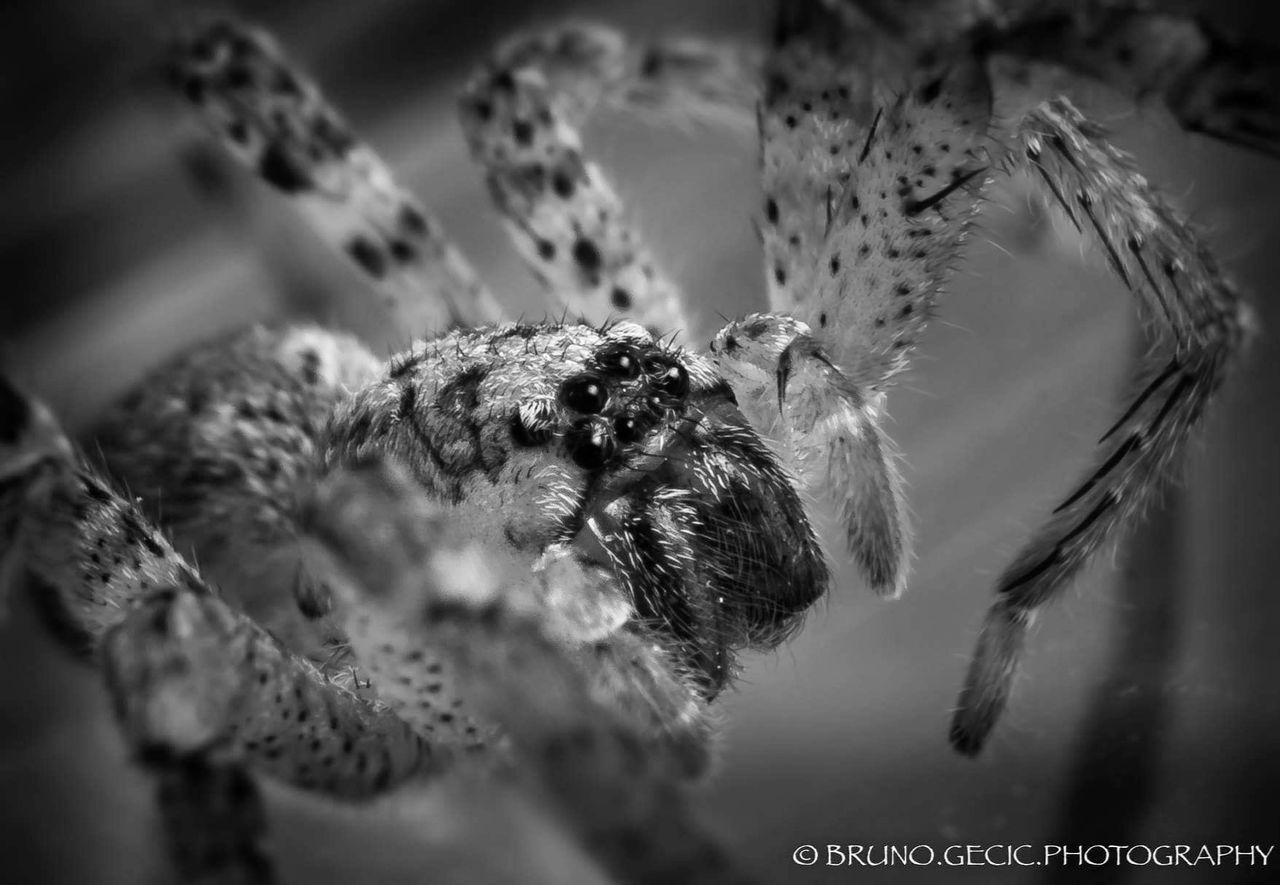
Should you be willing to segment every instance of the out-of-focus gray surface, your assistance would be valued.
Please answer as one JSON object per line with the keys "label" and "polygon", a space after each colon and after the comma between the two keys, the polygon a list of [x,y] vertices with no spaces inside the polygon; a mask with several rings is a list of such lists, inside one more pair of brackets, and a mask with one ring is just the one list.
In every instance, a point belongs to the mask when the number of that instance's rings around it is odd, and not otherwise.
{"label": "out-of-focus gray surface", "polygon": [[[1133,329],[1127,294],[1058,227],[1029,233],[1027,200],[1016,186],[999,190],[911,373],[891,397],[892,433],[905,454],[918,535],[914,580],[904,600],[877,602],[849,569],[794,643],[749,665],[739,690],[725,700],[721,771],[703,796],[706,813],[748,864],[777,881],[1035,881],[1049,876],[1039,869],[796,869],[789,858],[798,844],[930,845],[1129,840],[1142,843],[1280,843],[1280,762],[1273,753],[1280,728],[1277,550],[1280,353],[1274,280],[1280,279],[1280,164],[1178,133],[1156,110],[1121,116],[1106,102],[1106,119],[1181,207],[1195,216],[1259,308],[1264,330],[1194,447],[1179,518],[1140,559],[1158,579],[1126,583],[1103,561],[1041,621],[1008,716],[981,760],[959,759],[944,742],[950,710],[994,577],[1085,466],[1092,444],[1118,409]],[[0,362],[77,427],[156,361],[222,329],[285,314],[351,319],[360,281],[297,231],[292,216],[250,186],[246,207],[211,206],[186,180],[162,106],[137,89],[153,29],[168,7],[123,0],[90,5],[62,0],[12,11],[1,92],[8,124],[0,169],[0,249],[9,285],[0,305]],[[548,307],[506,243],[452,120],[452,95],[478,52],[533,14],[512,3],[295,3],[243,7],[269,21],[446,224],[511,311],[537,317]],[[128,766],[94,675],[65,660],[21,608],[0,637],[0,881],[132,882],[157,874],[148,792]],[[764,306],[759,253],[749,223],[759,204],[754,137],[747,131],[662,130],[610,116],[594,126],[589,139],[693,303],[705,341],[718,319]],[[415,879],[414,829],[383,811],[326,817],[283,795],[274,800],[278,846],[299,881],[360,881],[368,863],[400,882]],[[685,0],[642,4],[545,4],[538,18],[577,10],[638,29],[750,35],[767,29],[765,4]],[[1264,881],[1263,870],[1147,869],[1107,870],[1113,881]],[[1090,826],[1105,804],[1133,798],[1129,749],[1150,768],[1146,795],[1120,833]],[[1243,3],[1214,4],[1215,21],[1258,35],[1265,20]]]}

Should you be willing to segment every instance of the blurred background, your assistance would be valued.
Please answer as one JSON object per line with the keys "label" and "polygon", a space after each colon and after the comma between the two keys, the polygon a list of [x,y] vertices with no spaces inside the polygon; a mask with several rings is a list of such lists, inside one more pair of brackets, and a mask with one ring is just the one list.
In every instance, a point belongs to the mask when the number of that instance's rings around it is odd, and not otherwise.
{"label": "blurred background", "polygon": [[[1085,468],[1094,441],[1118,411],[1135,331],[1129,295],[1060,223],[1045,219],[1017,180],[999,186],[912,370],[890,398],[891,432],[904,452],[918,534],[913,583],[902,601],[878,602],[848,570],[796,640],[774,655],[750,658],[741,686],[720,704],[725,725],[719,770],[699,797],[708,818],[748,866],[775,881],[1077,881],[1274,881],[1265,869],[797,869],[793,848],[805,844],[1280,844],[1280,601],[1274,569],[1280,560],[1280,354],[1275,283],[1280,273],[1280,167],[1266,158],[1181,133],[1158,108],[1134,110],[1100,95],[1086,103],[1182,209],[1199,221],[1229,270],[1256,302],[1264,330],[1193,445],[1185,482],[1127,555],[1102,560],[1040,621],[1006,719],[979,760],[958,758],[945,743],[949,715],[995,576]],[[0,140],[0,366],[79,431],[146,370],[192,343],[252,321],[304,316],[360,324],[361,281],[254,182],[234,186],[235,200],[214,199],[192,179],[188,144],[151,76],[157,37],[181,6],[140,0],[51,0],[5,5],[0,38],[4,138]],[[511,30],[578,13],[646,35],[676,31],[757,40],[768,31],[771,3],[760,0],[666,0],[589,2],[283,0],[241,3],[236,9],[269,25],[446,226],[511,313],[539,317],[549,306],[507,242],[453,120],[453,98],[470,69]],[[129,882],[162,880],[148,790],[126,760],[95,675],[66,659],[19,603],[0,636],[0,882]],[[761,260],[750,222],[760,205],[754,136],[746,130],[652,126],[607,113],[594,122],[587,140],[695,307],[695,343],[708,340],[718,319],[764,307]],[[286,871],[299,881],[423,881],[431,871],[415,864],[414,827],[382,811],[322,814],[281,792],[272,818]],[[1275,36],[1273,12],[1243,0],[1171,4],[1240,35]]]}

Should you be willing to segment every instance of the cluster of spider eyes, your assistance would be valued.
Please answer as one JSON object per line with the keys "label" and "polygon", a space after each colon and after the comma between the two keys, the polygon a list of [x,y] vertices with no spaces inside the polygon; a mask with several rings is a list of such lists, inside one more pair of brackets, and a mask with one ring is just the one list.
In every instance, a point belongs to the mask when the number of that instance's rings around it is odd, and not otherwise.
{"label": "cluster of spider eyes", "polygon": [[[690,387],[688,372],[672,355],[657,349],[643,349],[626,343],[610,344],[596,352],[584,370],[563,380],[558,390],[557,403],[574,416],[562,434],[573,462],[587,471],[599,469],[610,463],[628,446],[638,443],[660,422],[683,409]],[[523,446],[544,445],[556,434],[556,410],[549,405],[534,402],[517,410],[513,426],[513,438]]]}

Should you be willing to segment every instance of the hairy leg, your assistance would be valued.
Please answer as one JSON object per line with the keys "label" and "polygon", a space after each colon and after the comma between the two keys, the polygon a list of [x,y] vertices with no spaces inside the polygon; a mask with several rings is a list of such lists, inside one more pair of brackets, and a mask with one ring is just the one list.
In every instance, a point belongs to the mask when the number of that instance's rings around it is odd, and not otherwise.
{"label": "hairy leg", "polygon": [[[484,545],[458,526],[447,509],[425,495],[408,474],[392,464],[339,469],[310,490],[301,517],[302,527],[321,543],[310,546],[316,572],[339,575],[354,570],[365,576],[360,582],[346,584],[347,597],[335,598],[330,586],[323,597],[306,600],[309,608],[333,611],[347,631],[358,659],[374,674],[383,673],[379,694],[409,721],[423,720],[439,731],[441,694],[453,698],[446,723],[464,728],[470,743],[477,746],[501,736],[468,718],[475,704],[462,702],[455,662],[443,653],[436,636],[415,618],[427,585],[465,586],[470,594],[501,597],[528,617],[537,619],[546,635],[579,663],[595,702],[618,712],[649,737],[655,751],[671,756],[687,775],[702,773],[709,759],[709,718],[695,680],[685,676],[657,639],[633,623],[633,605],[609,571],[581,559],[578,550],[557,544],[547,550],[532,569],[505,568]],[[353,527],[359,525],[371,536],[396,539],[396,544],[356,545]],[[360,587],[379,590],[379,599],[367,600]]]}
{"label": "hairy leg", "polygon": [[351,337],[306,326],[274,330],[258,328],[200,346],[156,369],[105,418],[95,441],[110,472],[138,497],[152,520],[173,532],[178,549],[196,556],[203,572],[252,618],[319,663],[331,659],[333,631],[302,619],[293,595],[296,584],[308,579],[301,569],[293,527],[293,506],[299,485],[307,480],[319,458],[319,439],[334,405],[381,372],[383,365]]}
{"label": "hairy leg", "polygon": [[847,545],[877,591],[891,595],[903,591],[910,553],[907,507],[890,440],[880,427],[886,382],[904,368],[934,307],[939,290],[956,261],[985,180],[991,95],[981,59],[966,50],[953,54],[922,75],[917,73],[897,96],[873,90],[874,59],[861,54],[858,40],[867,33],[816,3],[785,4],[765,73],[766,89],[759,119],[764,197],[763,239],[771,304],[782,316],[752,316],[724,327],[711,346],[719,364],[757,426],[774,428],[810,489],[833,501],[844,523]]}
{"label": "hairy leg", "polygon": [[602,171],[585,153],[580,132],[592,110],[603,103],[647,110],[658,108],[702,114],[727,109],[749,114],[758,78],[758,61],[749,50],[689,40],[672,40],[630,45],[619,33],[599,25],[570,24],[542,33],[520,36],[504,44],[469,84],[461,102],[461,120],[474,156],[484,167],[489,188],[520,253],[544,287],[573,312],[596,322],[623,314],[662,334],[690,329],[676,285],[662,272]]}
{"label": "hairy leg", "polygon": [[951,740],[962,753],[977,754],[1005,705],[1028,627],[1039,610],[1058,595],[1094,555],[1138,517],[1179,462],[1184,442],[1197,426],[1250,330],[1249,312],[1198,234],[1138,173],[1129,157],[1108,143],[1100,128],[1086,119],[1064,99],[1054,99],[1034,111],[1019,125],[1009,163],[1030,168],[1084,235],[1096,239],[1117,274],[1137,297],[1141,314],[1152,330],[1153,349],[1141,368],[1129,408],[1101,438],[1095,465],[1083,483],[1057,507],[1049,521],[1036,533],[999,580],[996,601],[987,615],[952,725]]}
{"label": "hairy leg", "polygon": [[906,88],[892,96],[874,90],[867,78],[872,73],[847,40],[806,20],[795,30],[783,30],[768,64],[760,127],[765,218],[761,226],[771,307],[804,321],[847,377],[870,395],[883,391],[889,378],[903,369],[933,310],[938,293],[956,262],[986,178],[991,91],[981,59],[965,46],[943,57],[930,71],[912,73]]}
{"label": "hairy leg", "polygon": [[215,139],[236,160],[293,203],[304,218],[328,244],[348,257],[400,313],[407,327],[420,334],[499,319],[499,309],[459,250],[450,243],[441,225],[395,178],[371,147],[361,142],[312,80],[296,68],[265,31],[230,19],[216,18],[193,24],[173,40],[168,61],[170,80]]}
{"label": "hairy leg", "polygon": [[217,595],[134,506],[88,467],[76,466],[66,441],[46,410],[0,381],[1,399],[22,406],[13,436],[0,443],[4,525],[13,527],[13,549],[37,609],[68,647],[106,667],[128,731],[142,743],[164,733],[171,748],[189,752],[208,743],[223,744],[258,770],[299,786],[344,796],[368,796],[433,767],[433,756],[417,735],[391,713],[351,693],[307,661],[287,650],[276,638]]}
{"label": "hairy leg", "polygon": [[423,518],[432,506],[407,472],[388,462],[335,472],[319,489],[307,523],[316,553],[329,563],[335,606],[351,606],[405,626],[445,653],[474,704],[509,736],[519,768],[545,796],[587,848],[621,882],[730,882],[747,880],[693,820],[679,785],[684,762],[656,749],[655,735],[620,710],[615,700],[602,703],[588,666],[603,660],[598,656],[580,657],[566,638],[594,633],[583,625],[607,622],[608,618],[583,618],[581,609],[548,608],[546,589],[535,580],[512,586],[495,579],[483,549],[451,534],[447,517]]}
{"label": "hairy leg", "polygon": [[1080,75],[1101,81],[1136,99],[1158,96],[1183,128],[1273,155],[1280,155],[1280,57],[1274,48],[1220,34],[1203,19],[1155,9],[1136,3],[1103,3],[1092,0],[1064,7],[1049,14],[1034,11],[987,36],[991,51],[1017,56],[1032,62],[1061,65]]}

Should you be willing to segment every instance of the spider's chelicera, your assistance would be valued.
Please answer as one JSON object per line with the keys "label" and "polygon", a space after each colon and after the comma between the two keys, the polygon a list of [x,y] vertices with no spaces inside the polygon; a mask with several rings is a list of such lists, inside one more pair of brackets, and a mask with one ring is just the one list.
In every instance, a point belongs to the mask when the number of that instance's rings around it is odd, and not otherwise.
{"label": "spider's chelicera", "polygon": [[[173,85],[228,153],[288,200],[412,328],[434,331],[386,362],[345,333],[308,326],[250,330],[175,358],[115,408],[96,435],[102,464],[78,460],[48,410],[0,384],[0,531],[19,549],[35,603],[63,639],[102,665],[126,735],[157,778],[174,858],[186,875],[269,880],[254,778],[262,774],[337,797],[364,797],[447,773],[519,770],[535,778],[572,835],[619,881],[739,881],[743,875],[693,822],[675,783],[706,768],[710,703],[731,680],[737,651],[777,645],[828,587],[827,556],[851,555],[877,593],[903,591],[910,552],[905,496],[882,420],[891,379],[906,367],[994,172],[1026,172],[1101,251],[1136,298],[1153,342],[1133,399],[1101,440],[1095,464],[1002,576],[951,728],[957,749],[977,753],[1003,708],[1028,623],[1149,501],[1218,387],[1248,330],[1247,312],[1196,233],[1068,99],[1029,94],[1037,65],[1067,68],[1134,96],[1159,96],[1185,128],[1274,152],[1276,70],[1193,20],[1108,3],[1067,13],[994,15],[997,4],[969,4],[948,20],[844,0],[784,0],[768,49],[686,39],[633,44],[606,27],[571,24],[510,40],[470,80],[459,103],[463,129],[513,241],[544,288],[582,322],[509,323],[445,232],[261,30],[225,19],[198,22],[174,41],[167,66]],[[578,135],[592,109],[600,105],[756,116],[761,143],[761,231],[771,311],[730,321],[699,354],[678,288],[662,271]],[[822,552],[801,501],[835,510],[845,550]]]}

